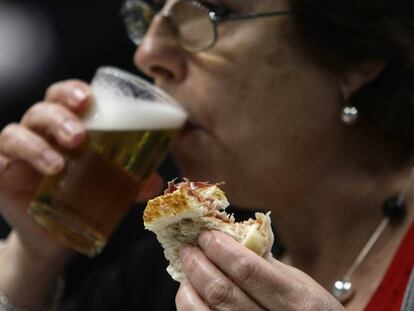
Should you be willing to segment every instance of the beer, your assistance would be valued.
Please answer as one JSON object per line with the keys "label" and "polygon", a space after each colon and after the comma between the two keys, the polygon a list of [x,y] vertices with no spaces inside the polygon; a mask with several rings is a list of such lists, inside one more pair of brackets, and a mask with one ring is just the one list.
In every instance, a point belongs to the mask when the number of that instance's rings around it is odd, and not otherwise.
{"label": "beer", "polygon": [[121,97],[105,85],[92,84],[96,103],[85,120],[87,131],[87,139],[80,149],[73,151],[65,151],[66,166],[61,174],[43,180],[28,211],[35,221],[47,230],[56,238],[71,248],[91,256],[99,252],[121,219],[132,203],[145,179],[153,172],[166,154],[168,147],[185,120],[186,115],[181,108],[159,102]]}

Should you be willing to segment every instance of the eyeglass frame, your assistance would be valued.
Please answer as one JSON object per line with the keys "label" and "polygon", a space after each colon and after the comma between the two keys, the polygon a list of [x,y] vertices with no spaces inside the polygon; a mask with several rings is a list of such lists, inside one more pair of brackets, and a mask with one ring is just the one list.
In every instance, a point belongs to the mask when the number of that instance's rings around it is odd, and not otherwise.
{"label": "eyeglass frame", "polygon": [[[173,5],[173,6],[181,2],[189,2],[193,5],[205,11],[208,15],[210,21],[213,26],[213,39],[211,43],[207,46],[203,48],[191,51],[182,46],[182,48],[186,51],[190,53],[198,53],[206,50],[211,48],[215,44],[218,39],[218,25],[223,22],[245,20],[277,16],[282,16],[291,15],[294,13],[289,10],[284,10],[265,12],[256,13],[238,14],[232,14],[220,16],[219,13],[215,12],[207,3],[200,2],[199,0],[177,0]],[[163,12],[163,10],[153,15],[151,20],[148,25],[151,23],[153,18],[158,15],[168,20],[171,25],[174,29],[178,29],[176,25],[174,25],[174,21],[171,15],[171,7],[169,11]],[[137,2],[145,2],[141,0],[137,0]],[[133,43],[138,46],[140,44]],[[145,34],[148,29],[147,27]]]}

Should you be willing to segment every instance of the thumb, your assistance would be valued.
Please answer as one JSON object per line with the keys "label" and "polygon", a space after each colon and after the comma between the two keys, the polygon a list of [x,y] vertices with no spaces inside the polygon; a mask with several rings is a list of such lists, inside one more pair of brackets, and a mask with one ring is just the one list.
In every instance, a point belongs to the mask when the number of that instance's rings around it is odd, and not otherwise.
{"label": "thumb", "polygon": [[146,180],[139,192],[136,198],[136,202],[141,203],[145,202],[150,199],[160,194],[161,193],[163,188],[164,182],[163,178],[157,173],[154,173]]}

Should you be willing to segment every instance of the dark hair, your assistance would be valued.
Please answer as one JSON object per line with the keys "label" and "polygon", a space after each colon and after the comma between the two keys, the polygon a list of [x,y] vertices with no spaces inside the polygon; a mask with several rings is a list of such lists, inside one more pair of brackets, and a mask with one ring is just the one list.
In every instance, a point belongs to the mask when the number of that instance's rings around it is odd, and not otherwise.
{"label": "dark hair", "polygon": [[359,110],[362,119],[368,121],[370,125],[376,126],[386,136],[403,143],[409,148],[414,148],[414,5],[413,0],[290,0],[291,6],[295,14],[295,23],[300,36],[313,57],[320,65],[325,66],[332,70],[341,71],[365,62],[375,60],[384,60],[387,65],[381,74],[373,81],[363,87],[352,96],[351,101]]}

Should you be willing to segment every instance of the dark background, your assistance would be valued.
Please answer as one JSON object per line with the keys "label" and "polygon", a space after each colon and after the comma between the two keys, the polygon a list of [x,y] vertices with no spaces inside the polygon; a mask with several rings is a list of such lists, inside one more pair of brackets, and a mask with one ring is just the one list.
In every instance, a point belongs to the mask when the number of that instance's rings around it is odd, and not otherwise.
{"label": "dark background", "polygon": [[[11,120],[18,120],[22,113],[35,101],[41,99],[47,86],[56,81],[71,78],[76,78],[89,80],[98,66],[106,64],[118,66],[129,70],[136,71],[133,65],[132,60],[135,47],[127,39],[119,13],[122,2],[118,0],[90,0],[86,1],[74,0],[67,1],[57,0],[46,0],[26,1],[14,0],[4,1],[0,0],[0,60],[5,59],[0,63],[0,102],[1,121],[3,125]],[[20,71],[22,63],[27,66]],[[9,65],[1,66],[3,62]]]}

